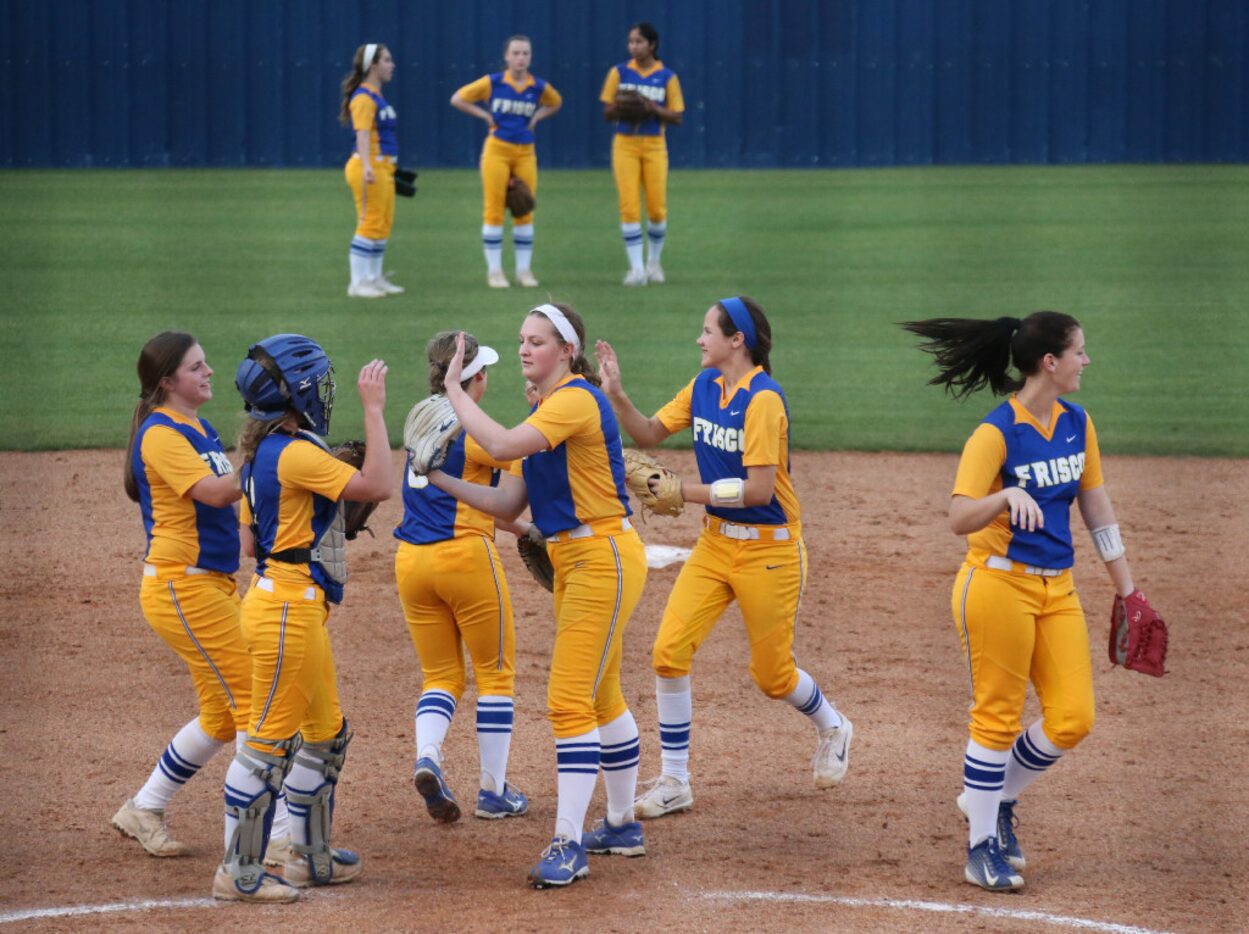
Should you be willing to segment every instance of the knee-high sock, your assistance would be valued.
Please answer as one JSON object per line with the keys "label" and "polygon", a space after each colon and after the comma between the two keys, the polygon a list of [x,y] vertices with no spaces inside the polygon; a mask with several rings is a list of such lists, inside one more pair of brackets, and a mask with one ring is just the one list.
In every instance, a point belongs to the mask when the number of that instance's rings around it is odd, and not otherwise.
{"label": "knee-high sock", "polygon": [[667,226],[666,221],[648,222],[647,229],[647,265],[659,265],[665,239]]}
{"label": "knee-high sock", "polygon": [[349,259],[351,278],[351,284],[356,285],[374,278],[371,271],[375,244],[374,240],[357,235],[352,238],[349,254]]}
{"label": "knee-high sock", "polygon": [[580,843],[585,817],[594,789],[600,764],[601,747],[599,730],[596,728],[584,734],[556,740],[558,771],[558,798],[555,836],[565,836],[574,841]]}
{"label": "knee-high sock", "polygon": [[[271,840],[279,840],[289,837],[289,814],[287,806],[285,790],[284,789],[277,794],[273,820],[271,828]],[[236,751],[243,750],[247,737],[247,732],[237,732],[235,746]]]}
{"label": "knee-high sock", "polygon": [[632,270],[637,271],[643,271],[643,243],[641,223],[622,223],[620,227],[625,246],[627,256]]}
{"label": "knee-high sock", "polygon": [[477,701],[476,716],[476,726],[481,766],[481,788],[499,795],[504,791],[514,718],[514,699],[509,696],[480,696]]}
{"label": "knee-high sock", "polygon": [[798,669],[799,680],[795,688],[784,700],[809,718],[819,731],[843,726],[844,720],[838,711],[823,695],[813,678],[802,669]]}
{"label": "knee-high sock", "polygon": [[[236,759],[231,761],[225,778],[224,795],[227,802],[231,799],[249,801],[266,788],[264,782]],[[223,849],[228,854],[238,822],[227,808],[225,815]]]}
{"label": "knee-high sock", "polygon": [[692,721],[692,692],[690,675],[676,678],[656,677],[656,702],[661,745],[662,774],[686,782],[690,781],[688,767]]}
{"label": "knee-high sock", "polygon": [[[292,792],[297,792],[307,795],[312,795],[325,783],[326,779],[322,772],[303,764],[297,756],[286,779],[284,787]],[[288,800],[289,818],[289,834],[291,842],[306,845],[311,843],[308,827],[310,809],[305,805],[296,805]],[[333,797],[330,801],[330,813],[333,814]]]}
{"label": "knee-high sock", "polygon": [[502,257],[503,225],[482,225],[482,237],[483,251],[489,273],[502,270]]}
{"label": "knee-high sock", "polygon": [[973,740],[969,740],[966,749],[963,774],[969,825],[969,847],[973,847],[986,838],[996,835],[998,813],[1007,761],[1011,750],[993,750],[982,746]]}
{"label": "knee-high sock", "polygon": [[1063,755],[1063,750],[1053,744],[1044,732],[1041,720],[1037,720],[1018,737],[1011,750],[1011,755],[1006,767],[1002,796],[1003,800],[1014,801],[1031,783],[1056,762]]}
{"label": "knee-high sock", "polygon": [[436,689],[424,691],[418,702],[415,719],[415,730],[417,758],[429,757],[437,764],[441,764],[441,748],[457,706],[455,698],[448,692]]}
{"label": "knee-high sock", "polygon": [[515,266],[517,273],[530,269],[534,243],[534,226],[532,222],[524,225],[514,226],[512,232],[515,251]]}
{"label": "knee-high sock", "polygon": [[369,274],[369,278],[375,280],[381,278],[383,273],[384,254],[389,240],[385,239],[374,241],[374,251],[370,259]]}
{"label": "knee-high sock", "polygon": [[197,718],[184,725],[170,742],[144,785],[134,797],[135,805],[141,809],[163,811],[183,784],[195,775],[225,743],[206,735]]}
{"label": "knee-high sock", "polygon": [[634,820],[633,805],[636,790],[640,751],[639,733],[635,720],[630,711],[626,710],[623,714],[606,724],[600,725],[601,761],[607,800],[607,821],[615,827]]}

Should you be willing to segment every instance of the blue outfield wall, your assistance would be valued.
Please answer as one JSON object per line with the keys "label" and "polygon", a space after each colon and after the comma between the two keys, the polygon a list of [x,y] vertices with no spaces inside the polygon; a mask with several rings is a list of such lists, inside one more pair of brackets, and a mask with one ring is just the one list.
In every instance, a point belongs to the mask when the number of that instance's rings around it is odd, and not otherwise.
{"label": "blue outfield wall", "polygon": [[359,42],[389,43],[397,62],[396,79],[385,91],[398,112],[404,163],[431,166],[474,166],[485,128],[446,103],[456,87],[501,66],[501,40],[524,32],[534,39],[534,72],[550,80],[565,97],[564,110],[539,128],[539,159],[545,166],[594,167],[608,163],[610,135],[597,96],[606,70],[625,56],[626,27],[637,19],[650,19],[661,32],[660,58],[679,73],[687,101],[686,123],[669,134],[672,164],[689,167],[767,167],[1022,163],[1249,161],[1249,3],[1244,0],[771,0],[457,0],[0,0],[0,167],[321,166],[340,164],[349,150],[350,135],[337,124],[338,85]]}

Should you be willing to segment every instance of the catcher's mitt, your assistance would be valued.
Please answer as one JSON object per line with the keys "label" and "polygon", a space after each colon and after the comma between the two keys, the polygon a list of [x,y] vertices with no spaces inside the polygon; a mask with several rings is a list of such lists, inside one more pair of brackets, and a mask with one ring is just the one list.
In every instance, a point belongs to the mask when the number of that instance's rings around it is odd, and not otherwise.
{"label": "catcher's mitt", "polygon": [[536,199],[528,185],[520,178],[512,175],[509,179],[506,195],[506,206],[513,217],[523,216],[533,212],[536,206]]}
{"label": "catcher's mitt", "polygon": [[637,91],[633,90],[619,90],[616,95],[614,107],[619,121],[634,124],[642,122],[652,115],[646,98]]}
{"label": "catcher's mitt", "polygon": [[[629,491],[639,502],[643,510],[661,515],[676,516],[681,514],[684,503],[681,493],[681,480],[675,473],[651,456],[643,452],[630,449],[624,451],[625,479]],[[653,479],[655,488],[650,484]]]}
{"label": "catcher's mitt", "polygon": [[[344,521],[346,540],[354,540],[361,531],[368,531],[371,537],[374,533],[366,524],[379,504],[375,502],[342,501],[341,505]],[[350,440],[335,446],[329,451],[333,456],[359,470],[363,467],[366,450],[365,442],[358,440]]]}
{"label": "catcher's mitt", "polygon": [[1164,621],[1149,603],[1144,593],[1138,589],[1125,598],[1116,594],[1112,610],[1109,638],[1109,656],[1112,664],[1121,664],[1126,668],[1160,678],[1165,672],[1165,661],[1168,644],[1168,631]]}
{"label": "catcher's mitt", "polygon": [[517,550],[526,567],[537,582],[549,592],[553,592],[554,584],[554,569],[547,551],[546,541],[536,526],[531,525],[526,535],[517,537]]}
{"label": "catcher's mitt", "polygon": [[407,416],[404,429],[404,444],[411,457],[411,466],[413,473],[419,476],[428,474],[442,465],[452,444],[463,429],[449,399],[444,394],[434,394],[416,403]]}

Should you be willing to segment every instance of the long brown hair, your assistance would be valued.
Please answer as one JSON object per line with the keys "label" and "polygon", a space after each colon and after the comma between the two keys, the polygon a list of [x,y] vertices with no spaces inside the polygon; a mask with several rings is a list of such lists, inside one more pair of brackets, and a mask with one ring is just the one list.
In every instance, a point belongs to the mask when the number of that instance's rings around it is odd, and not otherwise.
{"label": "long brown hair", "polygon": [[[432,394],[443,394],[445,390],[445,379],[449,363],[455,354],[458,331],[443,331],[436,334],[426,345],[426,354],[429,365],[428,373],[430,390]],[[466,368],[478,355],[479,341],[472,335],[464,331],[465,349],[463,363]],[[475,376],[462,381],[461,385],[466,391]]]}
{"label": "long brown hair", "polygon": [[[591,364],[585,353],[586,343],[586,334],[584,320],[570,305],[558,302],[549,303],[562,312],[574,329],[581,349],[570,364],[570,370],[573,374],[581,376],[588,382],[597,387],[601,385],[601,381]],[[566,343],[552,321],[535,308],[528,313],[532,315],[541,315],[549,324],[556,338],[562,343]]]}
{"label": "long brown hair", "polygon": [[[367,44],[362,44],[357,49],[353,57],[353,66],[351,71],[345,75],[341,83],[342,101],[340,109],[339,120],[343,126],[351,126],[350,102],[352,97],[363,81],[367,74],[367,69],[362,69],[364,56]],[[379,43],[370,66],[378,61],[383,51],[389,51],[385,44]]]}
{"label": "long brown hair", "polygon": [[[258,420],[245,415],[236,443],[236,450],[244,464],[253,459],[259,443],[267,436],[285,425],[287,416],[267,421]],[[287,414],[299,416],[292,408]]]}
{"label": "long brown hair", "polygon": [[[765,373],[771,375],[770,354],[772,339],[770,324],[760,305],[750,297],[743,295],[738,297],[750,315],[755,329],[755,346],[746,348],[754,365],[762,367]],[[722,304],[718,301],[716,305],[719,311],[718,322],[723,335],[730,338],[740,330]]]}
{"label": "long brown hair", "polygon": [[138,484],[133,469],[133,447],[138,429],[155,408],[165,401],[166,392],[161,384],[164,379],[175,374],[189,350],[198,343],[191,333],[180,331],[164,331],[151,338],[142,348],[136,367],[140,385],[140,396],[133,413],[123,477],[124,488],[127,495],[132,501],[138,502],[140,498]]}

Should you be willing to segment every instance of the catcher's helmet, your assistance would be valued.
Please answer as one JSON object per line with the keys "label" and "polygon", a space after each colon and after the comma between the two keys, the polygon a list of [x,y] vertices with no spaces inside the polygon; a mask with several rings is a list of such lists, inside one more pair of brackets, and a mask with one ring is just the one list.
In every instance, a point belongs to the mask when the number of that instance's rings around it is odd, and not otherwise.
{"label": "catcher's helmet", "polygon": [[236,385],[252,418],[263,421],[271,421],[282,417],[292,410],[301,415],[308,427],[321,436],[328,433],[335,393],[334,371],[331,362],[319,344],[307,337],[295,334],[278,334],[251,346],[246,359],[240,363],[236,375]]}

